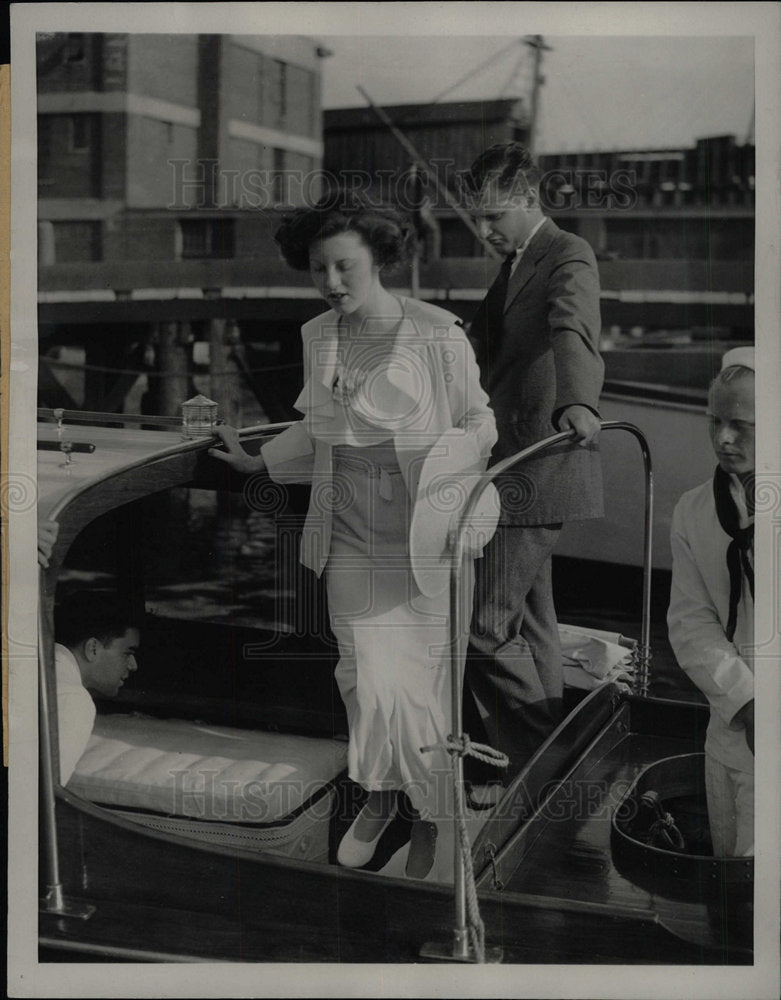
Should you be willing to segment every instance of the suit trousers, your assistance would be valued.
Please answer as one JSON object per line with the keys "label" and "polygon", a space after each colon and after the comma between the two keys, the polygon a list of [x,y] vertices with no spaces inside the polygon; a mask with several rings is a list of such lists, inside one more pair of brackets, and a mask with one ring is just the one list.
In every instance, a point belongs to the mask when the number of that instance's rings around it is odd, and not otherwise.
{"label": "suit trousers", "polygon": [[475,606],[465,672],[466,687],[471,693],[491,745],[509,756],[510,763],[503,776],[505,782],[512,780],[540,745],[560,722],[562,711],[563,667],[552,589],[552,554],[562,525],[523,526],[500,524],[495,535],[476,564]]}

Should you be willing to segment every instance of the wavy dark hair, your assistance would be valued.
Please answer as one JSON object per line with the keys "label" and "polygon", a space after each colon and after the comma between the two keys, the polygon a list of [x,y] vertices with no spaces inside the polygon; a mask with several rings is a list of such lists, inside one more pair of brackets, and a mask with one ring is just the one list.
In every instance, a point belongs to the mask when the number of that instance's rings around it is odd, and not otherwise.
{"label": "wavy dark hair", "polygon": [[516,142],[494,144],[479,155],[464,176],[464,180],[467,190],[473,194],[479,194],[488,183],[494,182],[499,190],[523,195],[538,188],[540,181],[540,171],[528,148],[522,144]]}
{"label": "wavy dark hair", "polygon": [[71,593],[55,607],[55,633],[56,641],[70,648],[74,648],[80,643],[94,637],[105,646],[115,639],[124,636],[129,628],[140,628],[140,616],[128,602],[106,592],[81,590]]}
{"label": "wavy dark hair", "polygon": [[402,214],[390,206],[374,203],[354,192],[341,192],[323,198],[314,206],[297,210],[284,218],[274,237],[286,262],[295,270],[309,270],[309,248],[313,242],[346,232],[354,232],[359,235],[370,251],[377,267],[391,267],[407,260],[410,252],[413,235],[412,225]]}

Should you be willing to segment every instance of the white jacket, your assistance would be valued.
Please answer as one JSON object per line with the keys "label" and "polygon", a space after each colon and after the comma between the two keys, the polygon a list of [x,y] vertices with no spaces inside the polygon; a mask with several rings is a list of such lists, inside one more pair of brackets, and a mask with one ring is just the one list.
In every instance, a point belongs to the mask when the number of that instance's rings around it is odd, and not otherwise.
{"label": "white jacket", "polygon": [[[668,617],[669,638],[679,664],[708,699],[711,711],[706,738],[706,752],[725,766],[750,773],[754,772],[754,757],[747,745],[744,727],[733,723],[736,713],[754,698],[754,649],[753,602],[745,579],[738,608],[735,634],[732,643],[727,639],[725,630],[728,619],[730,582],[725,553],[731,540],[721,527],[716,512],[712,481],[708,481],[683,495],[673,513],[671,536],[673,563],[671,595]],[[733,476],[731,488],[739,509],[743,506],[741,489]]]}
{"label": "white jacket", "polygon": [[[373,402],[381,399],[387,418],[382,421],[394,443],[398,461],[409,495],[414,502],[426,502],[417,489],[425,459],[445,433],[456,427],[464,434],[466,449],[459,449],[465,465],[485,467],[497,437],[494,417],[480,383],[478,367],[472,349],[456,317],[445,310],[413,299],[403,299],[403,317],[392,355],[378,378],[372,382]],[[301,562],[320,576],[330,553],[331,513],[327,489],[332,479],[332,446],[341,440],[343,423],[335,418],[335,405],[332,386],[339,369],[337,314],[331,310],[309,321],[302,329],[305,386],[294,404],[305,417],[261,448],[270,478],[281,483],[313,483],[313,487],[301,544]],[[418,553],[411,551],[412,570],[418,575]],[[367,419],[376,423],[378,413],[363,409]],[[418,581],[424,594],[430,585],[422,578]],[[354,405],[362,406],[359,392]]]}

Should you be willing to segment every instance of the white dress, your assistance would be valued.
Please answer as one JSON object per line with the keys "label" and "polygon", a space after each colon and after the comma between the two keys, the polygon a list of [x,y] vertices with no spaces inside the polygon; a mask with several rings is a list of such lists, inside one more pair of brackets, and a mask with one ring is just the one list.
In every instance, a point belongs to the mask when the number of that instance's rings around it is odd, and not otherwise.
{"label": "white dress", "polygon": [[350,778],[368,790],[403,788],[424,818],[433,818],[448,805],[436,797],[446,794],[449,757],[440,750],[423,751],[423,747],[441,745],[450,731],[450,678],[448,648],[448,590],[432,598],[421,594],[415,581],[408,552],[409,522],[412,507],[399,469],[393,465],[393,443],[362,448],[336,447],[334,457],[334,488],[350,498],[349,506],[335,510],[330,554],[325,573],[331,626],[338,642],[340,657],[335,674],[347,711],[350,736],[348,761]]}
{"label": "white dress", "polygon": [[[423,818],[447,820],[452,816],[451,761],[442,745],[451,731],[448,587],[433,597],[424,596],[415,580],[409,542],[414,486],[398,463],[404,447],[426,451],[446,428],[459,426],[472,436],[486,460],[495,439],[495,426],[472,354],[461,328],[438,327],[436,340],[414,333],[424,327],[419,313],[455,318],[419,303],[409,303],[397,335],[362,333],[349,338],[334,335],[333,324],[323,320],[323,337],[317,332],[309,379],[296,405],[307,413],[302,426],[315,454],[308,524],[328,526],[309,535],[315,544],[302,543],[302,560],[317,571],[317,550],[323,553],[331,625],[340,650],[335,675],[349,720],[348,776],[367,790],[403,789]],[[292,482],[300,465],[290,457],[280,438],[262,449],[271,477]],[[299,448],[302,433],[296,424],[291,449]],[[316,379],[310,376],[322,356],[327,358]],[[318,471],[319,448],[330,455]],[[424,424],[427,407],[437,418]],[[307,457],[302,451],[301,469],[307,470]]]}
{"label": "white dress", "polygon": [[[354,397],[375,380],[389,355],[360,337],[344,345],[344,364],[337,377],[337,404],[331,426],[317,431],[327,436],[333,448],[333,490],[331,546],[326,569],[326,584],[331,625],[341,653],[335,674],[349,720],[348,772],[351,779],[367,790],[403,789],[424,818],[433,819],[449,815],[448,792],[449,757],[445,751],[421,749],[442,744],[450,731],[450,698],[448,590],[432,598],[422,595],[414,578],[408,549],[412,506],[388,429],[371,422],[372,410]],[[346,391],[338,392],[341,381],[347,383]]]}

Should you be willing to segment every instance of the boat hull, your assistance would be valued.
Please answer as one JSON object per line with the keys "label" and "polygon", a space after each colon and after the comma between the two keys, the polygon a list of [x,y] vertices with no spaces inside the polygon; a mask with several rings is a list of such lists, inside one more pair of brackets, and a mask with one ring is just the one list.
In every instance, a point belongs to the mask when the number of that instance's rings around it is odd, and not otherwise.
{"label": "boat hull", "polygon": [[[42,913],[40,928],[41,960],[133,961],[414,962],[427,944],[452,945],[454,913],[452,887],[233,849],[199,846],[177,836],[148,830],[60,789],[57,800],[58,843],[66,897],[96,907],[87,921]],[[556,863],[537,869],[533,854],[544,822],[557,834],[577,839],[579,818],[570,807],[567,823],[551,822],[551,815],[568,816],[560,810],[583,775],[592,789],[602,788],[601,760],[625,756],[630,742],[650,738],[631,731],[632,706],[638,704],[637,728],[652,726],[658,735],[651,740],[662,751],[691,742],[669,734],[701,714],[698,707],[624,699],[583,752],[573,730],[581,720],[575,712],[556,738],[558,750],[566,761],[569,737],[576,753],[556,779],[550,779],[550,753],[544,748],[520,778],[527,789],[536,788],[541,807],[527,820],[507,814],[486,830],[501,846],[497,870],[485,860],[485,836],[473,845],[487,946],[500,949],[504,963],[545,963],[742,964],[752,961],[748,947],[737,948],[710,927],[708,914],[689,907],[683,920],[676,920],[673,902],[665,907],[644,890],[629,891],[617,876],[607,880],[608,892],[597,892],[583,864],[571,866],[571,851],[558,855],[567,868],[566,878],[556,880]],[[598,819],[607,831],[601,862],[610,864],[609,817]],[[497,887],[495,875],[503,875],[504,885]]]}

